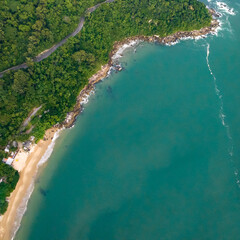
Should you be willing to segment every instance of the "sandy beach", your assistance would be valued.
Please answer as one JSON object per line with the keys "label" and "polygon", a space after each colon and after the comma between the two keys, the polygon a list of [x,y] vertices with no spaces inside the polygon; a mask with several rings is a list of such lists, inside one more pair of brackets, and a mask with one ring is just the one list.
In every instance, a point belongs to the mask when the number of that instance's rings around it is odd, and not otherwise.
{"label": "sandy beach", "polygon": [[33,146],[34,149],[27,156],[26,162],[24,167],[21,167],[22,171],[20,173],[20,178],[15,189],[12,193],[9,199],[9,204],[8,208],[6,212],[2,217],[0,221],[0,240],[7,240],[11,239],[15,229],[16,221],[18,217],[18,210],[21,205],[24,198],[32,184],[36,175],[38,167],[38,164],[44,155],[48,147],[51,143],[54,135],[58,130],[57,128],[52,128],[47,130],[45,134],[45,140],[40,140],[37,144]]}

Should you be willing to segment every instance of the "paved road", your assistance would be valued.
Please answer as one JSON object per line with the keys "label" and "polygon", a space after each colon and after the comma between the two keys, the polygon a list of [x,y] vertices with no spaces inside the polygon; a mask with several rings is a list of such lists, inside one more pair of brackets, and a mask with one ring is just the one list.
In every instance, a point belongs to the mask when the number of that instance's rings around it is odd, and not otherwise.
{"label": "paved road", "polygon": [[[48,57],[61,46],[71,37],[73,37],[77,35],[81,30],[83,27],[85,21],[85,17],[81,17],[79,23],[77,27],[74,31],[59,42],[49,49],[46,50],[31,60],[33,60],[33,62],[39,62]],[[22,63],[24,64],[17,65],[13,67],[7,69],[1,72],[0,73],[0,78],[2,78],[4,74],[5,73],[11,70],[15,70],[24,69],[28,68],[28,65],[26,63]],[[116,1],[114,0],[105,0],[107,1],[98,4],[88,9],[86,12],[92,13],[93,12],[104,3],[110,3]]]}

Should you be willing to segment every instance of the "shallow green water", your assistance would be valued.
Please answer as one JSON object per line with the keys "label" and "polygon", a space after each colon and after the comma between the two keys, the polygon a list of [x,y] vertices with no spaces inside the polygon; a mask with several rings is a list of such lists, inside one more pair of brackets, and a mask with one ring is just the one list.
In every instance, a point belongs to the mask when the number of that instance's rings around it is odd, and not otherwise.
{"label": "shallow green water", "polygon": [[[239,15],[231,16],[226,14],[223,18],[225,29],[220,32],[218,37],[214,36],[198,41],[188,40],[171,47],[148,44],[141,44],[135,53],[130,49],[121,60],[125,70],[117,74],[113,74],[96,87],[96,93],[92,96],[83,113],[79,117],[74,128],[65,131],[58,140],[52,156],[38,178],[26,212],[16,238],[21,240],[50,239],[112,240],[207,239],[240,239],[240,189],[238,183],[238,174],[240,151],[240,111],[238,105],[240,101],[240,50],[239,46],[240,32],[238,25],[240,19]],[[228,2],[236,11],[240,9],[234,2]],[[209,45],[209,67],[206,58]],[[223,123],[223,114],[226,116]],[[229,18],[229,26],[226,17]]]}

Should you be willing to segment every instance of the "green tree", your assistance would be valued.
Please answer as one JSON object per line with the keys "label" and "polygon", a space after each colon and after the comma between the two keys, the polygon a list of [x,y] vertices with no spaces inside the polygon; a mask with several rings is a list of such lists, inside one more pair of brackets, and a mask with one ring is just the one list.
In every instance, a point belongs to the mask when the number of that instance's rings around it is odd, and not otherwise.
{"label": "green tree", "polygon": [[12,87],[13,91],[22,95],[23,93],[24,95],[28,87],[29,79],[29,74],[21,70],[20,70],[14,73],[14,82]]}

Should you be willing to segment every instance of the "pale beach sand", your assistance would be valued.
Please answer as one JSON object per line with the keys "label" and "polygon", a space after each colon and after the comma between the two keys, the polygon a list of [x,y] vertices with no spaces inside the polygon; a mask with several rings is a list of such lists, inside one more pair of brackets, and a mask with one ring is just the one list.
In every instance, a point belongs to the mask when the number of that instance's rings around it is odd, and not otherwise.
{"label": "pale beach sand", "polygon": [[12,164],[13,168],[17,170],[19,172],[21,172],[24,168],[26,164],[26,162],[30,154],[35,151],[35,149],[37,145],[35,143],[31,148],[30,152],[27,152],[23,150],[20,150],[17,154]]}
{"label": "pale beach sand", "polygon": [[[36,175],[39,161],[41,160],[53,139],[54,135],[59,129],[55,128],[50,128],[52,129],[47,130],[45,134],[45,141],[41,140],[35,145],[33,147],[29,154],[22,152],[17,157],[19,160],[15,163],[18,170],[20,170],[20,178],[15,189],[12,193],[9,199],[9,204],[8,208],[6,212],[2,217],[0,221],[0,240],[7,240],[11,239],[13,234],[16,229],[16,221],[18,217],[18,211],[31,185]],[[24,156],[27,160],[25,162]]]}

